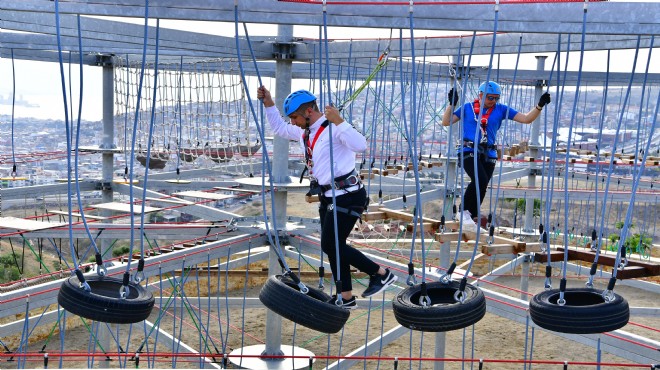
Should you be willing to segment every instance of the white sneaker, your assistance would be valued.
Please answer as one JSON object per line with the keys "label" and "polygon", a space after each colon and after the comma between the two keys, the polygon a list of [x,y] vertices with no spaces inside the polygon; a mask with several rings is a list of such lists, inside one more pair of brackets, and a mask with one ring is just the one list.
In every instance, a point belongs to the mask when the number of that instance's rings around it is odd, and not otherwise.
{"label": "white sneaker", "polygon": [[477,225],[472,219],[471,215],[469,211],[465,210],[466,211],[463,211],[461,215],[460,220],[462,224],[463,231],[477,232],[478,228]]}

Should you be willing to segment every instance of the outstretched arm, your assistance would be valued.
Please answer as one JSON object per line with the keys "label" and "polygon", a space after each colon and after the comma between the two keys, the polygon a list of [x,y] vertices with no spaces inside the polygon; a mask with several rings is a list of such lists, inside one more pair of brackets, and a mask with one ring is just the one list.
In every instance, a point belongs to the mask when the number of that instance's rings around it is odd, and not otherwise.
{"label": "outstretched arm", "polygon": [[514,116],[513,120],[524,124],[531,124],[540,114],[544,106],[551,102],[550,94],[546,92],[540,97],[539,101],[535,107],[531,109],[528,113],[524,114],[525,113],[518,113]]}

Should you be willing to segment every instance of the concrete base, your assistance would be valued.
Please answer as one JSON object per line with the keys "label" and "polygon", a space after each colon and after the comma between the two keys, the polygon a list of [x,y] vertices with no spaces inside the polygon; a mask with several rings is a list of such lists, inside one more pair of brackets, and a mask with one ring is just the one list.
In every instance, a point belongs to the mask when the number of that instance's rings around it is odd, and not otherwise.
{"label": "concrete base", "polygon": [[278,359],[264,358],[256,357],[263,354],[266,347],[265,345],[254,345],[252,346],[244,347],[233,350],[229,355],[229,361],[234,365],[241,369],[262,370],[285,370],[300,369],[309,367],[310,358],[315,357],[312,352],[302,348],[285,345],[280,346],[281,356],[296,356],[296,358],[286,358]]}

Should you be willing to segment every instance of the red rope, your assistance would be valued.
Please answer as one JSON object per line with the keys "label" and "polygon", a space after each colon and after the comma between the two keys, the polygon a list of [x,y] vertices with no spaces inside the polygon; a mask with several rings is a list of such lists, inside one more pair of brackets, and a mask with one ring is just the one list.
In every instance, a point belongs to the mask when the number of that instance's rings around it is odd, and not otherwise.
{"label": "red rope", "polygon": [[[641,368],[648,369],[651,364],[627,363],[601,362],[573,361],[547,360],[497,359],[442,358],[426,357],[401,357],[379,356],[344,356],[320,355],[318,356],[313,356],[313,359],[324,360],[346,360],[393,361],[427,361],[436,362],[499,363],[522,364],[537,364],[560,365],[568,364],[572,365],[581,366],[624,367],[631,368]],[[49,358],[82,358],[86,357],[119,358],[131,358],[136,355],[133,353],[114,353],[111,355],[104,353],[66,352],[59,353],[48,353]],[[149,357],[186,358],[216,358],[221,355],[186,353],[164,352],[154,352],[152,353],[141,353],[141,358]],[[308,359],[311,357],[300,355],[295,356],[277,355],[232,355],[227,354],[228,358],[292,359]],[[16,357],[27,358],[43,358],[45,354],[38,352],[28,352],[24,353],[0,353],[0,358]]]}

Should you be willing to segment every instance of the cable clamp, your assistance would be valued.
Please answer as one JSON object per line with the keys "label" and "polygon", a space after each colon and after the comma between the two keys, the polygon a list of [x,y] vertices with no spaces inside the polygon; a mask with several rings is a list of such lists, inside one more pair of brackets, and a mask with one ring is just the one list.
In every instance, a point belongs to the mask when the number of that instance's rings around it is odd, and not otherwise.
{"label": "cable clamp", "polygon": [[423,308],[427,308],[431,306],[432,304],[432,302],[429,296],[428,295],[424,295],[419,297],[419,303]]}
{"label": "cable clamp", "polygon": [[495,0],[495,5],[494,10],[495,12],[499,12],[499,0]]}
{"label": "cable clamp", "polygon": [[464,291],[458,290],[454,293],[454,298],[456,302],[458,302],[462,304],[464,303],[466,299],[466,295]]}
{"label": "cable clamp", "polygon": [[585,284],[587,288],[593,288],[593,283],[594,275],[590,275],[586,283]]}
{"label": "cable clamp", "polygon": [[603,291],[602,296],[605,302],[608,303],[609,303],[615,300],[615,295],[613,291],[608,289],[607,289]]}

